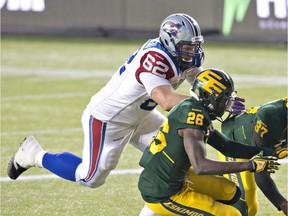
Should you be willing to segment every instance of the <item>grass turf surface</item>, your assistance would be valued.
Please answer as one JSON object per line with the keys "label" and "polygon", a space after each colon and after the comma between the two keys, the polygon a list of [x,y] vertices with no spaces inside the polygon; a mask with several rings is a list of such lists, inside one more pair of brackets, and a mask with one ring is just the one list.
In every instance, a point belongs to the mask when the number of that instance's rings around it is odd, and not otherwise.
{"label": "grass turf surface", "polygon": [[[25,136],[33,134],[45,149],[52,152],[68,151],[81,156],[82,148],[82,132],[80,118],[83,111],[91,96],[99,90],[108,80],[112,73],[145,41],[124,41],[84,38],[64,38],[10,37],[4,36],[1,42],[1,164],[1,178],[6,177],[6,164],[18,148],[18,144]],[[143,203],[137,188],[138,174],[128,174],[126,175],[111,175],[105,185],[96,189],[91,189],[60,179],[50,179],[27,181],[1,182],[1,215],[126,215],[138,215]],[[223,69],[234,77],[239,96],[245,97],[247,107],[261,104],[287,95],[287,54],[286,47],[282,45],[211,43],[204,43],[206,57],[204,67],[214,67]],[[128,145],[121,158],[117,169],[139,169],[138,163],[141,153],[132,147]],[[281,169],[273,176],[281,192],[287,197],[287,165],[282,165]],[[258,215],[278,215],[278,210],[259,192],[260,211]],[[24,176],[50,174],[43,169],[30,169]],[[177,90],[183,92],[189,92],[189,87],[186,83]],[[216,157],[215,151],[208,147],[208,156]]]}

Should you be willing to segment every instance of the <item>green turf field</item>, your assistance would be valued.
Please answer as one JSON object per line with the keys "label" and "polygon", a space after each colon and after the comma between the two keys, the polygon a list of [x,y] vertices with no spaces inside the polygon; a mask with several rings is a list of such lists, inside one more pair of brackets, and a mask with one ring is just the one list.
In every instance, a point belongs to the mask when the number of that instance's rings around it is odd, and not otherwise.
{"label": "green turf field", "polygon": [[[113,73],[144,41],[110,41],[101,39],[12,37],[2,36],[1,43],[1,187],[1,215],[5,216],[24,215],[30,216],[73,215],[82,216],[86,215],[109,216],[116,215],[131,216],[138,215],[143,204],[137,188],[138,174],[111,175],[105,185],[97,189],[91,189],[57,178],[47,178],[40,180],[27,180],[7,181],[6,168],[7,163],[17,149],[20,141],[27,135],[34,135],[45,149],[52,152],[68,151],[80,156],[82,151],[82,132],[80,118],[83,111],[91,96],[99,90],[108,80]],[[258,105],[287,95],[287,51],[284,45],[209,43],[205,42],[204,47],[206,57],[204,67],[214,67],[223,69],[232,75],[235,81],[239,96],[246,98],[246,106]],[[141,153],[132,147],[128,145],[116,170],[139,170],[138,163]],[[287,165],[282,165],[281,169],[273,176],[280,190],[287,198]],[[260,210],[258,216],[281,215],[259,191]],[[25,172],[25,177],[34,176],[47,177],[49,173],[43,169],[33,169]],[[180,92],[188,92],[190,87],[186,83],[179,88]],[[215,151],[208,147],[209,156],[216,157]]]}

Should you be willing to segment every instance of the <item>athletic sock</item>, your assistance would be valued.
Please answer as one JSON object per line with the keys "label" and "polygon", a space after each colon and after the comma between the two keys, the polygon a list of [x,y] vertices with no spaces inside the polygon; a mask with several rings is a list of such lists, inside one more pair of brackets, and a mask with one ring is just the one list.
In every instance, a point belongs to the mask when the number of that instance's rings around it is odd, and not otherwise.
{"label": "athletic sock", "polygon": [[64,179],[76,182],[75,173],[78,166],[82,161],[82,158],[79,157],[68,152],[58,153],[60,154],[56,154],[48,153],[48,152],[43,156],[42,163],[43,167],[53,173]]}

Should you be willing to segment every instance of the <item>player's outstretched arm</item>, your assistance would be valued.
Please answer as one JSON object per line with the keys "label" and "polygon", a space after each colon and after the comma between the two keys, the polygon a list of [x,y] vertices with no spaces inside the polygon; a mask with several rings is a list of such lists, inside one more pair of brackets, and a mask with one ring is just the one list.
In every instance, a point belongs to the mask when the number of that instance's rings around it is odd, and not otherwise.
{"label": "player's outstretched arm", "polygon": [[202,131],[195,129],[190,128],[188,129],[184,129],[178,130],[179,135],[183,137],[184,145],[185,150],[189,158],[191,164],[194,170],[197,175],[220,175],[224,174],[244,171],[248,170],[251,171],[253,170],[253,166],[252,162],[248,160],[243,162],[226,162],[214,160],[210,159],[206,157],[206,148],[204,140],[204,135]]}
{"label": "player's outstretched arm", "polygon": [[159,105],[160,105],[162,109],[166,111],[170,111],[173,107],[181,101],[189,97],[189,95],[180,94],[174,91],[174,90],[171,85],[163,85],[157,87],[152,90],[151,95],[152,99]]}
{"label": "player's outstretched arm", "polygon": [[217,130],[215,129],[209,137],[207,141],[208,144],[223,154],[228,157],[241,158],[245,158],[249,159],[260,152],[261,151],[263,151],[263,155],[266,156],[270,156],[268,155],[274,156],[273,153],[273,149],[264,147],[257,147],[245,145],[246,144],[236,142],[232,140],[225,135],[221,133]]}
{"label": "player's outstretched arm", "polygon": [[267,198],[279,211],[283,211],[284,214],[287,215],[287,201],[286,199],[279,191],[276,184],[271,177],[269,173],[265,172],[258,172],[260,173],[255,173],[255,180],[259,188]]}

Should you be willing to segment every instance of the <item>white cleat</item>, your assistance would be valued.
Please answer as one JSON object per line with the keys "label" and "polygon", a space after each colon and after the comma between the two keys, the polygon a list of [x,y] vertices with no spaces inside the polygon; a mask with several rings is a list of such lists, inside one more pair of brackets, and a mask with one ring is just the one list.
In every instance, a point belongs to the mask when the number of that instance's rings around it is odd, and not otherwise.
{"label": "white cleat", "polygon": [[37,166],[36,162],[36,158],[39,153],[44,151],[40,145],[37,140],[32,136],[30,136],[26,138],[20,143],[20,146],[14,157],[12,157],[8,164],[7,171],[8,176],[12,179],[14,180],[18,178],[22,173],[31,167],[33,167]]}

